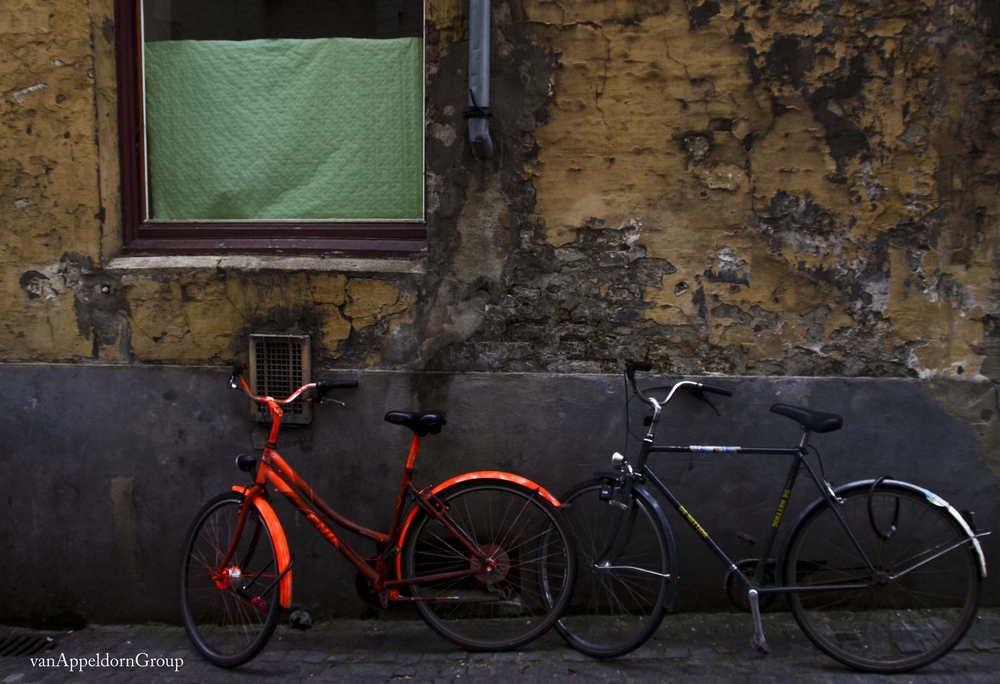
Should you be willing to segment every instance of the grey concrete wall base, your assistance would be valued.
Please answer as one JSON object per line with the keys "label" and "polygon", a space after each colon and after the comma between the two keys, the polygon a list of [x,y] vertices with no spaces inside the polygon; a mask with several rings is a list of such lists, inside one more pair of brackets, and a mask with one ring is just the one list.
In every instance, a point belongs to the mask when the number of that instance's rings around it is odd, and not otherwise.
{"label": "grey concrete wall base", "polygon": [[[237,454],[255,452],[244,396],[227,389],[225,369],[121,366],[0,365],[0,407],[8,422],[0,458],[0,546],[8,589],[0,605],[0,621],[178,621],[178,581],[182,541],[197,510],[211,497],[249,479],[233,465]],[[498,469],[521,473],[557,493],[608,465],[611,452],[625,448],[622,380],[611,375],[479,374],[367,372],[337,375],[359,379],[361,388],[341,394],[348,407],[319,406],[312,427],[287,431],[278,449],[331,505],[364,525],[386,527],[406,454],[409,432],[381,421],[386,410],[444,409],[450,422],[441,435],[424,439],[416,480],[429,485],[470,469]],[[928,487],[957,506],[974,510],[981,528],[996,527],[1000,510],[997,447],[1000,430],[995,389],[988,383],[903,380],[792,378],[718,378],[715,382],[735,389],[735,397],[715,400],[722,416],[688,397],[670,405],[660,434],[666,443],[794,445],[800,435],[794,422],[767,412],[778,401],[844,414],[843,430],[815,437],[828,477],[836,484],[889,474]],[[785,458],[690,455],[658,457],[655,468],[681,500],[734,558],[745,555],[736,537],[741,531],[761,539],[773,515],[787,466]],[[353,589],[354,570],[285,502],[274,502],[296,557],[294,602],[319,616],[356,615],[364,608]],[[681,552],[680,609],[716,609],[728,606],[720,584],[725,570],[684,523],[671,513]],[[817,494],[803,479],[790,501],[789,520]],[[983,542],[991,568],[1000,568],[998,544],[989,536]],[[1000,591],[988,580],[984,597],[992,605],[1000,604]],[[650,378],[648,384],[668,384],[673,378]],[[629,413],[638,421],[641,413],[633,402]]]}

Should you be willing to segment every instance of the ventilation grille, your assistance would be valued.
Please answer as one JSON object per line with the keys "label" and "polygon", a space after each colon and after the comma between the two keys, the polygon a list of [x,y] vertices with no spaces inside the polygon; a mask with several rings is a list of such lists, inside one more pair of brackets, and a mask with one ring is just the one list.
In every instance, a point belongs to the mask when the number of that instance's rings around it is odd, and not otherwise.
{"label": "ventilation grille", "polygon": [[0,635],[0,656],[6,657],[13,656],[27,656],[36,654],[54,648],[57,643],[50,637],[25,634],[4,637]]}
{"label": "ventilation grille", "polygon": [[[279,399],[284,399],[301,386],[311,381],[310,338],[306,336],[280,335],[250,335],[250,383],[252,391],[259,396],[269,396]],[[309,424],[311,420],[311,404],[300,399],[283,409],[282,424]],[[256,421],[271,422],[265,406],[252,405],[251,418]]]}

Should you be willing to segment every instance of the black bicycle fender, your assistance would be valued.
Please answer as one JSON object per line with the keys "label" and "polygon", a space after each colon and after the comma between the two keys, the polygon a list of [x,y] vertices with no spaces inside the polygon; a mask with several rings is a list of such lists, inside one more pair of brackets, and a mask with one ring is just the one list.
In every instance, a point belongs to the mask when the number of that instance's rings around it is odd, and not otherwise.
{"label": "black bicycle fender", "polygon": [[669,570],[672,580],[669,584],[668,593],[664,605],[664,612],[672,612],[676,601],[680,579],[679,570],[680,566],[679,553],[671,526],[663,509],[657,500],[642,483],[633,483],[633,493],[637,496],[642,497],[657,517],[665,534],[670,558],[670,566]]}
{"label": "black bicycle fender", "polygon": [[[963,516],[952,506],[946,501],[929,490],[907,482],[888,479],[883,479],[881,484],[900,488],[926,497],[929,503],[945,509],[958,523],[968,536],[978,560],[980,574],[982,578],[987,578],[987,568],[984,554],[978,539]],[[825,504],[825,498],[820,496],[806,507],[791,526],[790,531],[783,541],[779,553],[776,567],[782,575],[780,582],[784,583],[783,571],[789,543],[802,521],[818,507]],[[834,488],[834,494],[838,496],[859,489],[869,489],[878,481],[874,478],[850,483]]]}

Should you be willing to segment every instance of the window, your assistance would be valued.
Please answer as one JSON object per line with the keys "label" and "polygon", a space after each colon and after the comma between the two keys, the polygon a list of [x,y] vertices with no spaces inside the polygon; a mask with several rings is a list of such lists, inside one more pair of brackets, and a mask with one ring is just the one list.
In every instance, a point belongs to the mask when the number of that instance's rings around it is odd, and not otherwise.
{"label": "window", "polygon": [[132,252],[198,253],[228,251],[320,251],[359,254],[398,254],[422,250],[425,245],[423,163],[423,0],[118,0],[115,7],[118,31],[119,117],[125,250]]}

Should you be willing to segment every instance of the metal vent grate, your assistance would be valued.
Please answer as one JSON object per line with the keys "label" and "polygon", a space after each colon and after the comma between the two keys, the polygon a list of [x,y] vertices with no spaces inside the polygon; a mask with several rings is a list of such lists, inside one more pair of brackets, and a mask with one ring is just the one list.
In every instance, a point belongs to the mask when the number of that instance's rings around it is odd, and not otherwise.
{"label": "metal vent grate", "polygon": [[[250,383],[252,391],[259,396],[270,396],[280,399],[285,398],[302,385],[310,382],[311,374],[310,353],[310,337],[293,335],[250,335]],[[284,408],[282,424],[309,424],[311,420],[311,403],[299,400]],[[251,419],[270,421],[266,408],[253,405],[251,409]]]}
{"label": "metal vent grate", "polygon": [[21,635],[11,636],[6,637],[0,636],[0,657],[7,656],[27,656],[36,654],[46,650],[50,650],[56,646],[55,640],[50,637],[26,634]]}

